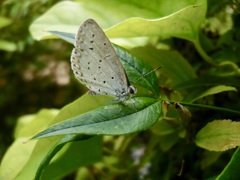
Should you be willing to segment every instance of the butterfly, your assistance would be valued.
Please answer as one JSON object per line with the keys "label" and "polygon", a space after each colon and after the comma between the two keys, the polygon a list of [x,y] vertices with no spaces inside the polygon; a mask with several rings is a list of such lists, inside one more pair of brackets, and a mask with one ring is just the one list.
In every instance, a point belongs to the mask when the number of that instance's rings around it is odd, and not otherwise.
{"label": "butterfly", "polygon": [[75,37],[74,49],[72,50],[71,59],[71,66],[74,73],[77,79],[89,89],[89,94],[94,95],[106,95],[115,97],[117,100],[124,101],[134,94],[136,93],[136,89],[131,85],[124,69],[111,43],[103,31],[97,23],[92,19],[88,19],[81,25]]}

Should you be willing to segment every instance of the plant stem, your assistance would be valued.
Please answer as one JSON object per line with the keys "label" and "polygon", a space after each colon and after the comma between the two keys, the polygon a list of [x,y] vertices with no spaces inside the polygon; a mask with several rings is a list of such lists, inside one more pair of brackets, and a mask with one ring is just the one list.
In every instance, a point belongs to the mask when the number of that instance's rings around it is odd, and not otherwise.
{"label": "plant stem", "polygon": [[[196,104],[184,102],[178,102],[182,105],[184,105],[190,107],[196,107],[210,109],[219,111],[228,112],[236,114],[240,114],[240,111],[230,109],[219,107],[207,105],[200,104]],[[172,104],[173,104],[176,102],[170,101],[168,101]]]}

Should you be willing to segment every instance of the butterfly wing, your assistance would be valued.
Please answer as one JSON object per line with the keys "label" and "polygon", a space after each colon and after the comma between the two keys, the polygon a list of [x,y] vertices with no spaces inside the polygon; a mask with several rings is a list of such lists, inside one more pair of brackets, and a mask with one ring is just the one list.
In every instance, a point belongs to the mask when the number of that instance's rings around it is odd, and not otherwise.
{"label": "butterfly wing", "polygon": [[75,47],[72,52],[71,59],[71,65],[75,75],[80,82],[87,86],[94,94],[98,94],[114,96],[120,97],[122,93],[123,94],[128,94],[128,89],[129,83],[126,75],[122,65],[111,43],[103,31],[94,20],[88,19],[81,25],[77,34],[76,37]]}

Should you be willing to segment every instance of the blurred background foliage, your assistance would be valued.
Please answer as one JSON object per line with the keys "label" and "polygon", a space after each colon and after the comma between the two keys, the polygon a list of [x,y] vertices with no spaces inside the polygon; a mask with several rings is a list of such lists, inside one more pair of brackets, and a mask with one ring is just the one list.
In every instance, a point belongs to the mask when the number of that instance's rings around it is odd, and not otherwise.
{"label": "blurred background foliage", "polygon": [[[22,115],[36,112],[43,108],[60,108],[79,97],[86,90],[81,84],[74,80],[70,67],[69,61],[72,45],[61,40],[56,40],[34,41],[30,35],[28,29],[30,24],[38,17],[59,1],[56,0],[21,0],[17,1],[13,0],[3,0],[0,5],[0,87],[1,91],[0,98],[0,111],[1,115],[0,126],[0,159],[13,140],[13,131],[17,118]],[[222,57],[217,59],[220,61],[229,57],[239,63],[240,51],[240,20],[240,4],[239,0],[209,0],[207,19],[203,26],[202,37],[205,50],[213,57]],[[174,38],[174,48],[180,52],[187,59],[189,59],[191,64],[198,64],[200,62],[195,62],[194,58],[197,54],[194,46],[187,41]],[[228,107],[233,107],[240,104],[239,98],[236,93],[228,92],[220,95],[212,96],[212,104],[215,105],[219,104]],[[205,111],[198,112],[202,116],[209,116],[209,112]],[[201,67],[202,72],[205,67]]]}
{"label": "blurred background foliage", "polygon": [[84,90],[82,86],[75,80],[70,80],[75,79],[70,71],[69,61],[72,48],[72,45],[61,40],[57,40],[35,41],[31,36],[28,29],[30,24],[38,17],[50,8],[54,4],[58,2],[57,0],[35,0],[31,1],[27,0],[22,0],[18,1],[12,0],[5,0],[0,3],[0,87],[1,91],[0,96],[0,112],[1,116],[0,125],[0,159],[1,159],[8,146],[13,142],[13,131],[17,118],[22,115],[36,112],[42,108],[60,108],[77,98]]}

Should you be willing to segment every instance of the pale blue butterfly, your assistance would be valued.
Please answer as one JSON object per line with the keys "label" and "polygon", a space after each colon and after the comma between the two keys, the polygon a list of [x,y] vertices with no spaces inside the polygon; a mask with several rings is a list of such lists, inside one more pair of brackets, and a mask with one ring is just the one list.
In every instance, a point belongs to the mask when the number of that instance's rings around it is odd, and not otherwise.
{"label": "pale blue butterfly", "polygon": [[118,100],[123,101],[127,99],[132,95],[136,93],[136,89],[132,86],[131,86],[125,71],[111,43],[103,31],[95,21],[91,19],[88,19],[81,25],[75,38],[75,47],[72,52],[71,57],[71,65],[74,73],[78,80],[83,84],[90,89],[90,94],[95,95],[107,95],[116,97]]}

